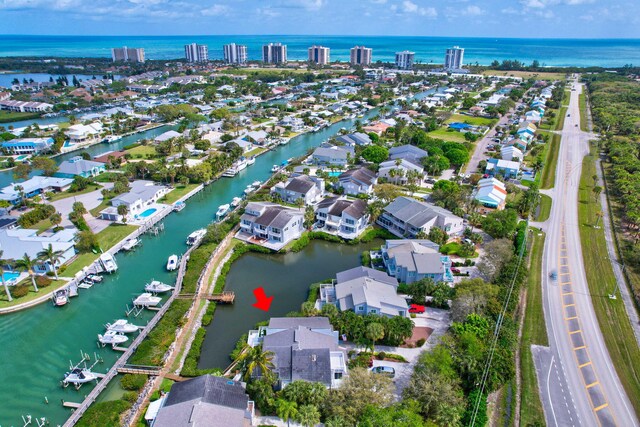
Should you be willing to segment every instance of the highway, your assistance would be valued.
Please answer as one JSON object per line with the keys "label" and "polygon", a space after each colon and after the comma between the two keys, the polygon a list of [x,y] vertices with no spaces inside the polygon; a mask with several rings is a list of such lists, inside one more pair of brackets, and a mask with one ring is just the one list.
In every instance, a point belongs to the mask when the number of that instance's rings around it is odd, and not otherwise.
{"label": "highway", "polygon": [[549,193],[553,199],[552,211],[547,224],[547,236],[544,249],[542,274],[545,321],[549,339],[549,348],[534,347],[533,351],[547,426],[636,426],[640,425],[616,372],[608,352],[593,309],[585,272],[580,240],[578,217],[578,192],[583,157],[588,154],[588,144],[593,135],[580,131],[579,95],[583,89],[582,85],[572,80],[569,85],[577,88],[571,92],[569,109],[562,131],[555,186]]}

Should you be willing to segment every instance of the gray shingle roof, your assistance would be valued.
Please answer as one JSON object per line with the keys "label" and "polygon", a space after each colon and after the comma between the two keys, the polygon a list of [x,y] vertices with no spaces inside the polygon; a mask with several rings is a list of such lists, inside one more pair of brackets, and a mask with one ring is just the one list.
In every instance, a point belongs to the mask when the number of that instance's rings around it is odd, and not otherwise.
{"label": "gray shingle roof", "polygon": [[360,266],[351,269],[336,273],[336,279],[338,283],[350,281],[357,278],[364,277],[370,278],[383,283],[390,284],[397,287],[398,283],[397,279],[388,275],[387,273],[367,267]]}
{"label": "gray shingle roof", "polygon": [[302,175],[293,178],[289,180],[285,188],[286,190],[291,191],[298,193],[305,194],[315,186],[315,183],[308,176]]}
{"label": "gray shingle roof", "polygon": [[339,177],[339,182],[351,181],[355,181],[367,185],[372,185],[376,177],[376,174],[368,169],[363,167],[357,169],[352,169],[342,173]]}
{"label": "gray shingle roof", "polygon": [[377,308],[381,314],[392,316],[398,315],[400,310],[406,312],[408,307],[405,299],[397,295],[395,286],[372,279],[368,277],[358,277],[351,280],[338,283],[335,287],[336,296],[342,311],[349,310],[353,310],[355,306],[366,304],[368,308]]}
{"label": "gray shingle roof", "polygon": [[91,172],[95,168],[104,168],[105,164],[103,163],[92,161],[82,159],[82,160],[69,161],[65,161],[60,164],[57,173],[65,174],[70,175],[81,175],[82,173]]}
{"label": "gray shingle roof", "polygon": [[203,402],[244,410],[247,407],[248,397],[242,385],[238,382],[232,381],[222,377],[218,377],[211,375],[205,375],[181,382],[177,382],[172,386],[171,391],[164,405],[169,406],[180,403],[197,399]]}
{"label": "gray shingle roof", "polygon": [[439,216],[450,217],[458,217],[446,209],[437,206],[405,197],[398,197],[393,202],[386,206],[384,210],[400,220],[413,226],[419,228],[434,218]]}

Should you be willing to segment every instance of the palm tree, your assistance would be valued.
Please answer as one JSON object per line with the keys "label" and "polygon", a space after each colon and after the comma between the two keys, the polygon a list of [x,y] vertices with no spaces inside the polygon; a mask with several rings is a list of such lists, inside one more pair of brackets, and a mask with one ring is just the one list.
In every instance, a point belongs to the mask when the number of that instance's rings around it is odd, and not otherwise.
{"label": "palm tree", "polygon": [[3,258],[3,250],[0,250],[0,279],[7,295],[8,301],[10,302],[12,301],[12,297],[7,284],[4,277],[4,267],[8,265],[9,264],[9,260]]}
{"label": "palm tree", "polygon": [[365,334],[368,339],[371,340],[372,344],[371,348],[373,353],[375,352],[374,347],[377,340],[384,338],[384,328],[382,324],[375,322],[373,322],[367,325]]}
{"label": "palm tree", "polygon": [[271,375],[272,370],[275,366],[273,363],[274,353],[270,351],[263,351],[261,345],[251,347],[247,344],[245,348],[241,353],[236,360],[236,362],[241,364],[245,381],[248,381],[254,371],[259,371],[262,376],[267,376]]}
{"label": "palm tree", "polygon": [[37,254],[39,258],[43,260],[48,261],[53,269],[56,280],[58,279],[56,264],[62,257],[63,251],[59,250],[54,250],[51,243],[47,248],[42,250]]}
{"label": "palm tree", "polygon": [[23,257],[16,261],[16,267],[23,271],[27,271],[30,275],[35,292],[39,292],[37,285],[35,281],[35,275],[34,268],[37,264],[37,260],[31,259],[26,252]]}
{"label": "palm tree", "polygon": [[278,417],[287,422],[288,427],[290,424],[290,418],[296,418],[298,414],[297,407],[297,403],[283,399],[278,399],[276,402],[276,413]]}
{"label": "palm tree", "polygon": [[62,216],[59,212],[55,212],[55,213],[51,215],[50,220],[54,228],[59,226],[59,225],[62,221]]}
{"label": "palm tree", "polygon": [[117,211],[118,215],[122,216],[122,222],[125,223],[126,223],[127,219],[127,215],[129,210],[127,206],[127,205],[122,204],[117,206]]}
{"label": "palm tree", "polygon": [[316,406],[312,405],[304,405],[299,408],[298,413],[296,420],[301,424],[306,427],[312,427],[320,422],[320,414]]}

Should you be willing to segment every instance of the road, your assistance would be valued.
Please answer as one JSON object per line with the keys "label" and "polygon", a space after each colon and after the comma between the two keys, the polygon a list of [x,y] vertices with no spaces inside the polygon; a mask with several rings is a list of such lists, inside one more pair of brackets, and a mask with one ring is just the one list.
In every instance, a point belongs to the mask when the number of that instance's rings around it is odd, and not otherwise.
{"label": "road", "polygon": [[[534,351],[541,393],[547,424],[551,426],[579,425],[592,426],[636,426],[640,425],[614,368],[596,319],[589,292],[581,249],[578,218],[578,191],[583,159],[588,153],[588,140],[594,136],[581,130],[578,97],[583,85],[572,82],[577,88],[571,95],[569,108],[562,133],[555,186],[552,192],[553,204],[548,226],[548,233],[544,248],[542,276],[545,320],[549,339],[549,348],[544,351]],[[550,279],[550,272],[557,272],[557,279]]]}

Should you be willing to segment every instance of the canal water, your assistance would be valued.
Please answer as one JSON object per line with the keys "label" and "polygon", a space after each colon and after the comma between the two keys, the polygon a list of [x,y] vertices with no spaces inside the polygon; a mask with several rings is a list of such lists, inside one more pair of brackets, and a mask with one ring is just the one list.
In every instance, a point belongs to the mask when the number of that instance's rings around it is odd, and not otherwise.
{"label": "canal water", "polygon": [[[236,301],[234,305],[217,305],[213,321],[207,328],[207,333],[202,348],[199,364],[200,369],[216,368],[225,369],[230,363],[229,355],[241,335],[254,328],[255,324],[273,317],[281,317],[292,311],[299,311],[302,303],[307,299],[310,284],[333,280],[337,272],[359,266],[362,251],[381,246],[382,241],[378,239],[366,244],[348,245],[316,240],[298,253],[272,254],[247,253],[234,262],[227,276],[225,290],[235,291]],[[250,306],[255,300],[253,289],[259,286],[263,287],[267,296],[275,296],[268,313]]]}

